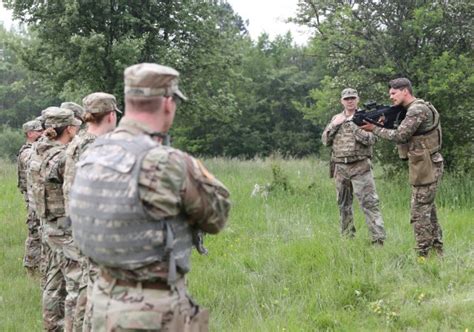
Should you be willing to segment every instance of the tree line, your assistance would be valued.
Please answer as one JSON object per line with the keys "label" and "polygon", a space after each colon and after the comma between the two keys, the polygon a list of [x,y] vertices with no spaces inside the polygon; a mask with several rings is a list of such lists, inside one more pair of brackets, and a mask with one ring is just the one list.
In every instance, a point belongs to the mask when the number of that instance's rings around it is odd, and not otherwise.
{"label": "tree line", "polygon": [[[50,105],[57,105],[66,100],[80,103],[83,96],[95,91],[102,91],[114,94],[123,106],[123,69],[132,64],[142,62],[156,62],[174,67],[181,72],[181,86],[191,100],[180,107],[172,133],[174,146],[198,155],[249,158],[277,153],[287,157],[326,156],[327,150],[321,147],[320,135],[327,121],[340,110],[339,93],[347,85],[359,90],[362,101],[375,100],[388,103],[387,82],[394,77],[405,76],[413,81],[416,96],[431,101],[440,112],[444,133],[443,150],[448,168],[459,171],[469,171],[473,163],[473,136],[474,114],[471,106],[474,87],[472,39],[474,4],[468,0],[403,1],[349,0],[299,0],[297,14],[290,20],[310,28],[312,36],[306,46],[295,45],[290,33],[271,39],[264,33],[256,40],[250,39],[245,22],[226,1],[167,1],[148,0],[138,1],[114,0],[85,1],[73,0],[34,2],[27,0],[5,0],[5,4],[24,25],[20,31],[7,31],[0,26],[1,63],[0,68],[0,122],[4,124],[0,140],[11,140],[12,131]],[[390,142],[378,142],[377,159],[388,167],[400,165],[393,146]]]}

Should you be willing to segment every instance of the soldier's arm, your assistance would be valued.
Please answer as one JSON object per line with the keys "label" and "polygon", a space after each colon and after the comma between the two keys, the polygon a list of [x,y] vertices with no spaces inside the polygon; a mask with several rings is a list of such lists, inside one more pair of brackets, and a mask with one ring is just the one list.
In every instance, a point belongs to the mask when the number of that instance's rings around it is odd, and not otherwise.
{"label": "soldier's arm", "polygon": [[182,199],[185,212],[190,217],[190,222],[205,232],[213,234],[217,233],[224,228],[227,221],[230,208],[229,192],[225,186],[218,180],[197,160],[189,155],[185,155],[186,167],[186,177],[182,194]]}
{"label": "soldier's arm", "polygon": [[334,137],[341,124],[336,125],[332,123],[335,117],[333,117],[330,123],[327,125],[322,134],[322,141],[323,145],[327,146],[331,146],[333,142]]}
{"label": "soldier's arm", "polygon": [[416,131],[424,119],[426,115],[420,107],[415,108],[409,108],[405,118],[397,129],[390,129],[378,127],[376,126],[373,131],[374,134],[385,139],[393,141],[396,143],[406,143],[413,135]]}
{"label": "soldier's arm", "polygon": [[27,185],[26,170],[27,166],[28,152],[27,150],[23,150],[18,156],[17,164],[18,170],[18,189],[19,187],[21,194],[25,194],[27,190]]}
{"label": "soldier's arm", "polygon": [[46,181],[48,181],[56,183],[63,183],[63,181],[65,165],[66,158],[65,153],[58,153],[57,155],[52,158],[49,162],[48,169],[48,171],[46,175]]}
{"label": "soldier's arm", "polygon": [[360,128],[355,123],[351,122],[350,123],[351,127],[353,130],[355,139],[360,143],[367,146],[370,146],[375,144],[377,140],[377,136],[370,132],[365,131]]}
{"label": "soldier's arm", "polygon": [[217,233],[225,226],[230,207],[228,191],[218,180],[212,179],[204,173],[195,159],[177,150],[170,148],[163,152],[164,147],[150,151],[144,159],[142,164],[139,182],[140,186],[140,196],[149,214],[158,219],[165,218],[183,213],[187,215],[189,223],[208,233]]}

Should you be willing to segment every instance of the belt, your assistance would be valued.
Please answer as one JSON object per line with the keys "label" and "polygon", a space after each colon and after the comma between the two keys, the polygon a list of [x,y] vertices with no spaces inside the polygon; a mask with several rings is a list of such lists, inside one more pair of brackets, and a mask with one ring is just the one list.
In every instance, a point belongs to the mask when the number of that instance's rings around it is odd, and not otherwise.
{"label": "belt", "polygon": [[171,290],[171,288],[166,281],[134,281],[119,279],[114,278],[109,274],[101,270],[100,276],[108,282],[111,283],[115,282],[115,285],[135,288],[139,288],[139,287],[147,289],[166,290]]}
{"label": "belt", "polygon": [[343,158],[338,158],[339,160],[333,162],[340,164],[351,164],[362,161],[363,161],[369,158],[357,159],[354,160],[350,158],[345,157]]}

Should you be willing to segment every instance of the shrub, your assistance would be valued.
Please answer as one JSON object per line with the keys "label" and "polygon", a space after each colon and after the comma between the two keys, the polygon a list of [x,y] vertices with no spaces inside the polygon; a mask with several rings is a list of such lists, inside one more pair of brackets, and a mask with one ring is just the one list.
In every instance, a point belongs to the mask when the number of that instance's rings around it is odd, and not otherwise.
{"label": "shrub", "polygon": [[24,143],[25,139],[23,133],[18,129],[14,129],[4,124],[0,129],[0,158],[8,159],[13,161],[16,157],[19,150]]}

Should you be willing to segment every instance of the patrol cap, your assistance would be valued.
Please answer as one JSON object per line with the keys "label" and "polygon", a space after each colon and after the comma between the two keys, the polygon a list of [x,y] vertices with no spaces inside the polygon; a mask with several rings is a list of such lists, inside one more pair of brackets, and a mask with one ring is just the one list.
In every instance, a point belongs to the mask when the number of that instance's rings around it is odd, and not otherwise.
{"label": "patrol cap", "polygon": [[345,88],[341,93],[341,97],[342,99],[354,97],[358,97],[358,91],[352,88]]}
{"label": "patrol cap", "polygon": [[22,128],[24,133],[26,133],[32,131],[41,131],[43,130],[41,122],[39,120],[35,119],[27,122],[23,124]]}
{"label": "patrol cap", "polygon": [[63,108],[55,107],[49,107],[43,111],[42,115],[45,120],[45,128],[57,128],[65,126],[81,126],[81,121],[75,118],[72,110]]}
{"label": "patrol cap", "polygon": [[83,121],[85,112],[83,108],[79,105],[73,102],[63,102],[60,106],[60,108],[72,110],[74,114],[74,116],[82,121]]}
{"label": "patrol cap", "polygon": [[116,98],[111,94],[100,92],[96,92],[90,94],[83,98],[82,102],[84,107],[85,111],[93,114],[104,113],[115,111],[119,113],[123,113],[117,108]]}
{"label": "patrol cap", "polygon": [[179,72],[172,68],[165,66],[152,63],[140,63],[126,68],[124,72],[124,92],[126,96],[141,97],[171,96],[176,95],[181,99],[185,101],[187,99],[182,92],[178,89]]}
{"label": "patrol cap", "polygon": [[37,117],[36,116],[35,120],[40,122],[40,123],[43,128],[44,124],[44,119],[41,115]]}

